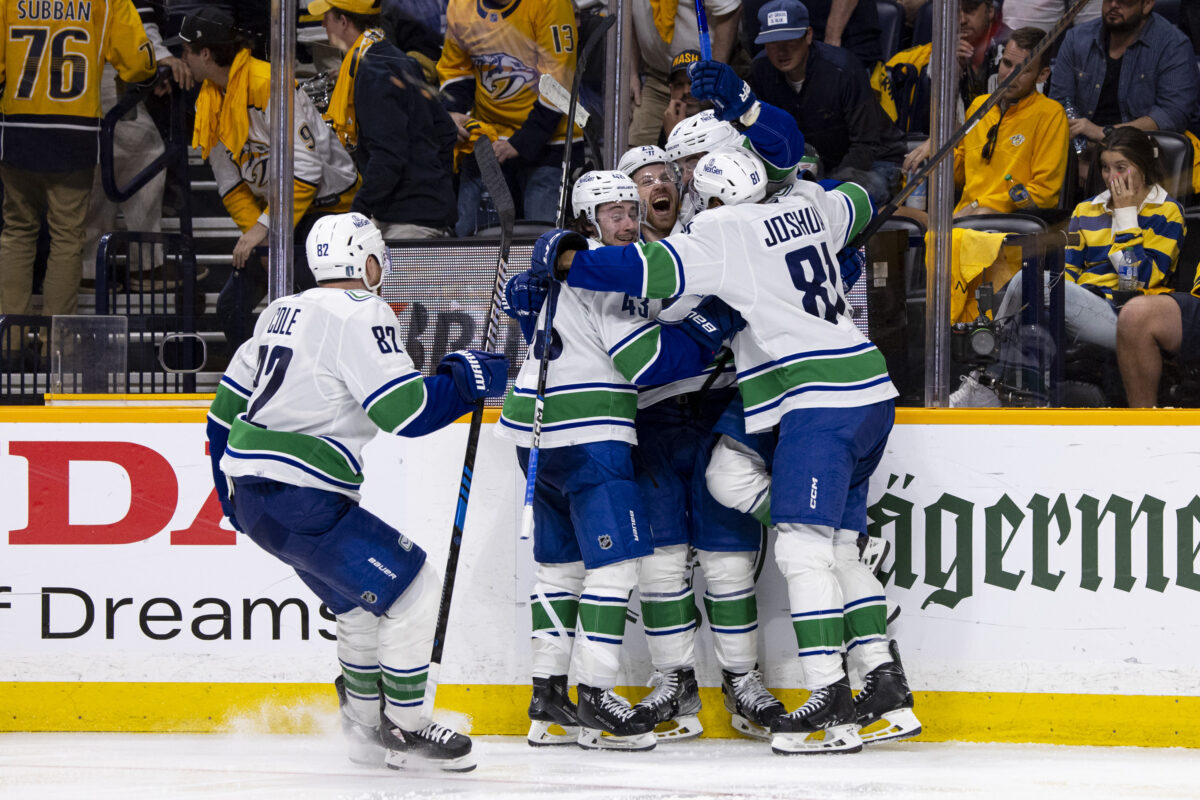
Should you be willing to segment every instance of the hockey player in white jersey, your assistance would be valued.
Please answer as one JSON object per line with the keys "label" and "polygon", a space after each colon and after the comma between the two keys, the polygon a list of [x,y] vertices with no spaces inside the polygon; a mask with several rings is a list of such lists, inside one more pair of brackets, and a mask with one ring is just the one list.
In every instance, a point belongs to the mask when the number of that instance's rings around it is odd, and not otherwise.
{"label": "hockey player in white jersey", "polygon": [[471,350],[452,352],[441,361],[434,376],[423,377],[403,349],[394,312],[376,293],[390,264],[381,234],[365,216],[353,213],[318,219],[307,239],[308,264],[319,287],[273,301],[259,318],[252,337],[239,347],[220,384],[207,420],[216,489],[226,516],[258,545],[289,565],[335,615],[341,676],[335,681],[352,761],[366,764],[464,771],[474,769],[470,738],[429,720],[422,703],[442,584],[419,545],[358,505],[363,475],[361,450],[380,431],[411,438],[439,429],[472,409],[477,398],[503,394],[508,364],[504,355]]}
{"label": "hockey player in white jersey", "polygon": [[[810,698],[802,707],[771,722],[772,748],[776,753],[853,752],[861,749],[855,705],[840,655],[844,646],[879,696],[900,697],[907,691],[903,671],[891,653],[886,633],[885,602],[879,581],[858,559],[856,539],[865,529],[868,480],[882,456],[894,418],[894,390],[881,355],[842,312],[845,304],[835,253],[864,228],[873,213],[865,191],[851,183],[829,192],[814,184],[799,181],[788,195],[758,206],[767,177],[759,159],[743,149],[710,153],[699,163],[695,180],[708,208],[693,220],[689,234],[671,236],[659,242],[585,251],[579,241],[555,231],[545,235],[532,271],[556,274],[570,287],[652,297],[673,297],[685,291],[713,293],[741,313],[748,326],[734,337],[733,348],[748,432],[754,433],[779,427],[771,521],[777,532],[775,558],[787,581],[792,617]],[[748,87],[734,94],[754,101]]]}
{"label": "hockey player in white jersey", "polygon": [[622,155],[618,163],[618,170],[628,176],[636,185],[643,206],[644,218],[641,227],[641,237],[648,241],[655,241],[681,229],[679,219],[682,186],[678,169],[670,160],[663,149],[655,145],[646,145],[632,148]]}
{"label": "hockey player in white jersey", "polygon": [[[530,704],[530,744],[571,743],[573,714],[578,717],[577,743],[586,748],[648,749],[655,745],[652,732],[658,720],[653,710],[641,704],[633,707],[613,691],[624,633],[625,609],[638,576],[638,560],[653,550],[649,519],[636,486],[631,455],[638,384],[663,382],[700,373],[715,354],[711,332],[697,333],[706,324],[696,315],[674,326],[635,316],[621,310],[629,299],[564,288],[553,311],[553,334],[534,504],[534,556],[538,567],[532,600],[534,626],[534,693]],[[573,188],[573,208],[597,247],[603,242],[635,242],[640,218],[639,195],[631,180],[620,172],[587,172]],[[543,347],[541,324],[537,325],[537,339],[503,410],[497,434],[516,442],[523,470],[526,469],[540,349]],[[539,288],[519,274],[506,287],[508,310],[522,322],[527,337],[534,329],[530,298]],[[573,710],[567,697],[567,668],[573,663],[578,680],[579,707]],[[531,305],[546,313],[536,296]]]}

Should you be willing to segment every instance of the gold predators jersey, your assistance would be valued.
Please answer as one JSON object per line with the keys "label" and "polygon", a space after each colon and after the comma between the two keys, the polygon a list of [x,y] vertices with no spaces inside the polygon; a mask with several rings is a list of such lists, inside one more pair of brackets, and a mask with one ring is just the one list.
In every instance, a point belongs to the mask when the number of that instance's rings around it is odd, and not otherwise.
{"label": "gold predators jersey", "polygon": [[[497,129],[502,138],[506,138],[523,125],[539,96],[538,83],[541,73],[551,74],[564,86],[570,88],[576,64],[577,32],[571,0],[512,0],[498,9],[482,0],[451,0],[447,8],[447,27],[443,51],[437,67],[442,88],[459,81],[473,79],[475,83],[473,116]],[[551,144],[565,141],[565,115],[550,138]],[[539,98],[543,105],[553,108],[545,98]]]}
{"label": "gold predators jersey", "polygon": [[0,83],[4,84],[0,104],[0,161],[16,168],[47,172],[83,170],[97,164],[100,108],[100,83],[105,61],[112,63],[121,79],[131,83],[145,81],[154,75],[157,65],[152,47],[132,0],[0,0],[0,20],[6,35],[0,41]]}

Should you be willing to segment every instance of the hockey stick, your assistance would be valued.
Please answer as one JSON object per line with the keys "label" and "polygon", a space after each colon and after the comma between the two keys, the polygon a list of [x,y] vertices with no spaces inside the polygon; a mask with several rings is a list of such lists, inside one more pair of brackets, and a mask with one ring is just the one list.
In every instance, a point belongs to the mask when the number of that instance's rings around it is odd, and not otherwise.
{"label": "hockey stick", "polygon": [[900,192],[896,195],[880,210],[851,244],[855,247],[863,246],[902,205],[918,186],[930,175],[937,164],[943,160],[984,115],[1000,101],[1005,90],[1046,50],[1051,47],[1073,22],[1075,17],[1089,0],[1077,0],[1030,52],[1026,59],[1006,77],[986,99],[938,149]]}
{"label": "hockey stick", "polygon": [[[540,336],[542,344],[532,422],[532,438],[526,472],[527,477],[521,524],[520,539],[529,539],[533,530],[533,502],[544,412],[547,376],[553,339],[553,315],[560,287],[557,281],[551,280],[544,310],[545,316]],[[556,227],[565,228],[568,210],[573,128],[582,76],[591,55],[616,21],[615,14],[604,18],[580,52],[576,64],[566,116],[567,123]]]}
{"label": "hockey stick", "polygon": [[[432,717],[459,557],[485,405],[481,397],[472,412],[456,510],[453,525],[426,684],[423,708],[428,719]],[[489,139],[482,136],[475,142],[474,155],[484,184],[493,200],[499,216],[501,231],[493,288],[483,339],[483,350],[493,351],[496,347],[500,325],[500,298],[506,274],[516,214],[514,203]]]}
{"label": "hockey stick", "polygon": [[697,17],[697,24],[701,57],[701,60],[706,61],[712,60],[712,51],[707,18],[703,0],[694,0]]}

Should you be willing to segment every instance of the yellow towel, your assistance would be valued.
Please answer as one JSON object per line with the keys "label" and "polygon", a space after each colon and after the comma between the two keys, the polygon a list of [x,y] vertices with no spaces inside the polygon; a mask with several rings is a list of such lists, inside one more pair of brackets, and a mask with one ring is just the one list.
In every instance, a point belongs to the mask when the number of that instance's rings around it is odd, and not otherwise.
{"label": "yellow towel", "polygon": [[650,0],[650,3],[654,24],[661,38],[668,43],[672,42],[678,4],[678,0]]}
{"label": "yellow towel", "polygon": [[235,160],[239,159],[248,136],[248,106],[266,109],[270,93],[270,67],[268,63],[251,58],[249,49],[242,49],[235,57],[230,69],[229,79],[224,92],[208,80],[203,83],[196,104],[196,115],[192,146],[198,148],[206,159],[217,142],[224,144]]}
{"label": "yellow towel", "polygon": [[355,116],[354,97],[355,79],[360,61],[372,45],[384,39],[384,31],[379,28],[371,28],[364,31],[358,38],[342,60],[326,114],[343,145],[349,150],[353,150],[357,143],[357,125]]}
{"label": "yellow towel", "polygon": [[493,142],[498,140],[499,134],[495,128],[491,125],[469,117],[464,126],[468,133],[467,141],[460,141],[456,143],[454,151],[454,170],[458,171],[461,157],[472,153],[477,139],[481,136],[485,136]]}
{"label": "yellow towel", "polygon": [[[951,280],[951,323],[975,321],[979,314],[975,292],[982,281],[984,270],[990,267],[996,267],[991,276],[994,289],[998,291],[1020,268],[1020,250],[1014,247],[1004,248],[1003,244],[1006,234],[955,228],[952,233]],[[931,232],[926,234],[926,252],[931,255],[933,242]]]}

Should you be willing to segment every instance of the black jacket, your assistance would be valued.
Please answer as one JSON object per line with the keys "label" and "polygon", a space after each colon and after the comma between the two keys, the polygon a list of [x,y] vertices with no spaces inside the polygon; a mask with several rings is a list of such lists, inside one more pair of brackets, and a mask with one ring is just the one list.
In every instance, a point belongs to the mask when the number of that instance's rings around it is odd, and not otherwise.
{"label": "black jacket", "polygon": [[439,228],[452,227],[457,219],[457,205],[452,183],[452,155],[457,128],[425,83],[418,63],[385,39],[371,47],[359,64],[354,87],[354,99],[358,125],[358,145],[353,155],[363,181],[351,208],[385,223],[407,223]]}
{"label": "black jacket", "polygon": [[870,88],[865,71],[860,62],[848,51],[813,41],[809,53],[805,80],[799,93],[794,91],[783,74],[777,70],[763,54],[754,60],[749,83],[759,99],[788,111],[794,116],[806,141],[815,147],[827,172],[843,167],[867,170],[876,161],[902,162],[906,151],[903,135],[887,115]]}

